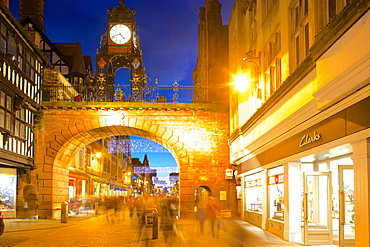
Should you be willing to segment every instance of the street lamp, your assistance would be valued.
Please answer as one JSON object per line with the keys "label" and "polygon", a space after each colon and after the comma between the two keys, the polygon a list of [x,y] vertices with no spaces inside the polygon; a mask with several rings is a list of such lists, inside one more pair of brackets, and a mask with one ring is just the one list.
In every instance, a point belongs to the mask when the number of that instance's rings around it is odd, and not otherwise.
{"label": "street lamp", "polygon": [[236,87],[239,92],[245,92],[248,87],[250,83],[250,74],[242,71],[242,72],[234,77],[234,83]]}
{"label": "street lamp", "polygon": [[[259,63],[260,64],[260,57],[255,55],[255,50],[249,50],[242,59],[244,63],[241,69],[241,72],[235,76],[234,77],[234,84],[239,92],[245,92],[248,87],[250,87],[251,82],[255,80],[256,81],[258,82],[258,77],[260,73],[259,71],[260,69]],[[251,63],[255,65],[255,68],[254,73],[251,73],[252,69],[247,70],[248,66],[246,64]]]}

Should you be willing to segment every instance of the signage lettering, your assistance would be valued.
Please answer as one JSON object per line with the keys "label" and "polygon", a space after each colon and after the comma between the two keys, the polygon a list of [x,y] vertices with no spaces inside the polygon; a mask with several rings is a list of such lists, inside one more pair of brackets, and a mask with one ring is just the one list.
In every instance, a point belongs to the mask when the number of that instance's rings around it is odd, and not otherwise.
{"label": "signage lettering", "polygon": [[299,147],[303,147],[309,144],[317,141],[321,139],[322,135],[319,133],[315,131],[314,130],[313,136],[308,135],[304,135],[301,140],[300,143]]}

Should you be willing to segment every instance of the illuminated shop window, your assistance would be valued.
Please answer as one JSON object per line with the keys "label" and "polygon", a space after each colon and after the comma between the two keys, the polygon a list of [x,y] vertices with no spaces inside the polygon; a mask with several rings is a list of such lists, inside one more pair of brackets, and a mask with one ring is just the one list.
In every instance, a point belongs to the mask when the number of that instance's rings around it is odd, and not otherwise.
{"label": "illuminated shop window", "polygon": [[255,174],[251,175],[245,177],[245,193],[246,197],[245,201],[246,209],[248,210],[262,213],[262,197],[263,193],[262,188],[262,173],[260,172]]}
{"label": "illuminated shop window", "polygon": [[4,168],[0,168],[0,211],[15,211],[16,185],[16,169]]}
{"label": "illuminated shop window", "polygon": [[278,167],[274,168],[268,170],[268,182],[269,204],[269,217],[274,219],[283,220],[284,218],[284,169],[283,165]]}

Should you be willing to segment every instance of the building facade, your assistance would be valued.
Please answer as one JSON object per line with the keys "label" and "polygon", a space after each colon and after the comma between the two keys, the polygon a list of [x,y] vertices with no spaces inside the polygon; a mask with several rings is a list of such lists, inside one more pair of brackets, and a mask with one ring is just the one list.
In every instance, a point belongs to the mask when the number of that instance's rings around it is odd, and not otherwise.
{"label": "building facade", "polygon": [[70,164],[69,169],[69,201],[84,201],[87,197],[95,201],[100,201],[105,199],[105,197],[119,197],[126,198],[129,194],[129,188],[131,184],[131,176],[126,173],[133,170],[130,167],[130,159],[122,146],[123,143],[119,136],[115,137],[105,138],[92,143],[79,150]]}
{"label": "building facade", "polygon": [[40,118],[41,114],[41,87],[43,80],[43,73],[45,66],[49,66],[47,60],[26,34],[16,20],[10,13],[7,5],[0,1],[0,98],[0,208],[5,218],[28,217],[35,217],[35,212],[37,199],[37,193],[35,175],[32,171],[37,168],[34,163],[34,150],[35,142],[34,129]]}
{"label": "building facade", "polygon": [[296,0],[264,1],[248,0],[236,0],[229,23],[229,53],[230,79],[233,84],[230,91],[230,136],[229,140],[231,162],[238,167],[238,175],[241,180],[241,218],[275,234],[288,241],[311,245],[334,244],[341,246],[370,246],[370,241],[370,183],[370,165],[369,154],[370,120],[367,112],[370,106],[370,52],[370,48],[364,41],[369,38],[370,24],[369,1],[353,1],[331,0],[326,1]]}
{"label": "building facade", "polygon": [[205,7],[200,7],[199,15],[198,36],[198,52],[196,66],[193,72],[194,86],[194,102],[204,102],[205,99],[208,102],[224,104],[228,104],[228,86],[226,82],[228,78],[228,30],[227,25],[223,25],[221,11],[222,6],[218,0],[207,0],[205,3]]}

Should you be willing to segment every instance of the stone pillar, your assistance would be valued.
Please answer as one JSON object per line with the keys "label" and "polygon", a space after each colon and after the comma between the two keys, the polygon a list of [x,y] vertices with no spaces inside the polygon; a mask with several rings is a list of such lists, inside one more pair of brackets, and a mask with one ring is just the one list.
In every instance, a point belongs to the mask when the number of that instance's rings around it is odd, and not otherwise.
{"label": "stone pillar", "polygon": [[350,144],[353,146],[353,156],[352,158],[354,162],[354,184],[355,206],[355,220],[356,238],[355,242],[356,246],[370,246],[370,192],[369,188],[370,182],[370,147],[369,138],[355,142]]}
{"label": "stone pillar", "polygon": [[284,208],[284,240],[291,242],[302,242],[301,224],[302,206],[301,197],[302,185],[300,167],[301,164],[298,162],[290,162],[284,165],[284,197],[285,201]]}

